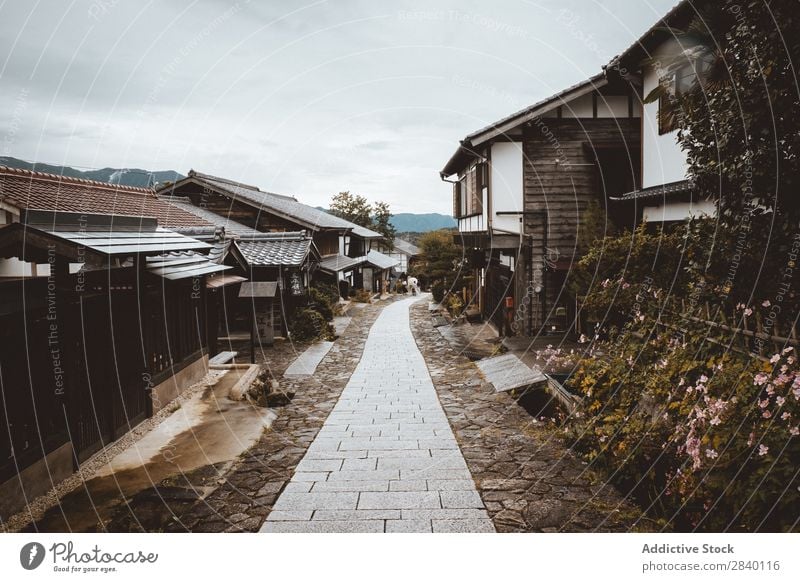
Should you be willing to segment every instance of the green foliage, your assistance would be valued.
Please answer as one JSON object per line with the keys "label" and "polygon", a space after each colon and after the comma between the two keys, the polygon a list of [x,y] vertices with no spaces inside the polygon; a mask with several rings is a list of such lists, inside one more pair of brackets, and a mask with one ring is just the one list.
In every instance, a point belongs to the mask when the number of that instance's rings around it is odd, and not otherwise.
{"label": "green foliage", "polygon": [[410,270],[410,274],[416,277],[423,286],[434,284],[438,281],[445,283],[446,287],[455,286],[458,278],[462,275],[463,259],[463,249],[454,243],[452,230],[439,230],[422,234],[417,243],[421,252]]}
{"label": "green foliage", "polygon": [[327,321],[332,321],[334,313],[333,309],[335,304],[331,304],[329,297],[316,288],[312,287],[309,290],[309,297],[308,308],[315,310]]}
{"label": "green foliage", "polygon": [[440,302],[444,299],[444,295],[446,290],[444,282],[441,280],[436,280],[432,285],[431,289],[434,301]]}
{"label": "green foliage", "polygon": [[310,341],[319,339],[324,340],[332,340],[335,338],[333,328],[317,310],[310,308],[303,308],[296,312],[289,326],[292,340],[301,342]]}
{"label": "green foliage", "polygon": [[334,284],[330,284],[318,282],[313,283],[313,289],[318,293],[323,296],[326,302],[331,306],[336,305],[340,299],[340,295],[338,287]]}
{"label": "green foliage", "polygon": [[360,195],[353,195],[348,190],[334,195],[331,201],[330,208],[331,213],[344,219],[364,227],[369,228],[373,228],[372,215],[372,207],[369,203],[366,198]]}
{"label": "green foliage", "polygon": [[447,309],[451,316],[458,317],[462,312],[464,307],[464,303],[458,293],[450,293],[447,297],[446,305]]}
{"label": "green foliage", "polygon": [[376,202],[373,209],[374,215],[374,229],[383,236],[384,240],[382,246],[386,249],[392,250],[396,233],[395,227],[391,223],[392,214],[388,203],[384,202]]}

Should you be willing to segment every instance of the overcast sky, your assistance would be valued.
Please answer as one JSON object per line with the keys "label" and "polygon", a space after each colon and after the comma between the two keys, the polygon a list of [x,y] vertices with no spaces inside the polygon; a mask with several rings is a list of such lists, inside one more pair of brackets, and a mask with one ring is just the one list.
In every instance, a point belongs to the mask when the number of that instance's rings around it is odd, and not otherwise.
{"label": "overcast sky", "polygon": [[395,212],[451,212],[450,187],[439,180],[438,173],[465,134],[601,71],[601,66],[632,43],[677,1],[673,0],[566,0],[424,1],[336,0],[315,2],[198,0],[190,1],[97,0],[93,2],[57,0],[0,1],[0,155],[86,168],[133,167],[187,171],[192,168],[296,196],[305,203],[325,205],[335,191],[347,190],[390,203]]}

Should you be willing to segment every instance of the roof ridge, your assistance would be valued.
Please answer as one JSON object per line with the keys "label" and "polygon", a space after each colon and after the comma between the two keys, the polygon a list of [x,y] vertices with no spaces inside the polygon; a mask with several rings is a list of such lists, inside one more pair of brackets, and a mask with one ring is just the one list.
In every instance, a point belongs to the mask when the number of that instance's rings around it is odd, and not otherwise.
{"label": "roof ridge", "polygon": [[189,169],[188,177],[194,177],[223,183],[261,192],[263,192],[256,186],[233,180],[200,172],[193,169]]}
{"label": "roof ridge", "polygon": [[60,183],[85,185],[103,189],[118,191],[123,191],[142,194],[150,194],[155,197],[155,190],[151,188],[145,188],[133,186],[129,186],[107,182],[67,176],[62,175],[0,165],[0,175],[27,176],[33,180],[50,182],[54,181]]}

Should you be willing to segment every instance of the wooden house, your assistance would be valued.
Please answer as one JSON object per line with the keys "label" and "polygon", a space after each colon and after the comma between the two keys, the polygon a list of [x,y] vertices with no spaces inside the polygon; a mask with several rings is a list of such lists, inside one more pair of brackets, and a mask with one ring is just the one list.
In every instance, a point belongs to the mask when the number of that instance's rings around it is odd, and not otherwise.
{"label": "wooden house", "polygon": [[569,332],[575,317],[575,298],[570,296],[564,284],[569,268],[580,256],[581,230],[598,218],[628,225],[633,219],[626,209],[609,206],[610,198],[639,187],[641,97],[613,71],[606,71],[466,136],[441,172],[442,179],[453,182],[453,211],[458,223],[457,242],[463,245],[474,283],[471,291],[472,303],[504,333],[533,335],[545,332]]}
{"label": "wooden house", "polygon": [[[368,276],[365,284],[363,266],[364,261],[354,263],[346,259],[363,257],[376,250],[382,236],[376,232],[300,202],[292,197],[264,191],[257,187],[191,170],[186,178],[175,183],[163,186],[158,192],[160,196],[180,197],[189,200],[196,207],[248,228],[261,232],[295,232],[303,230],[309,233],[322,262],[334,268],[333,277],[334,282],[350,278],[350,286],[372,288],[372,277]],[[330,274],[329,269],[320,272]]]}
{"label": "wooden house", "polygon": [[[211,245],[159,226],[156,218],[137,215],[90,214],[78,199],[106,200],[114,195],[108,184],[72,180],[39,173],[6,172],[0,180],[0,200],[15,220],[0,227],[0,253],[7,275],[0,278],[0,331],[3,348],[0,352],[0,412],[8,428],[0,434],[0,515],[4,519],[24,507],[26,501],[42,494],[72,473],[83,461],[157,411],[206,373],[208,356],[205,329],[206,277],[228,269],[205,256]],[[60,193],[66,197],[65,205],[82,207],[81,212],[25,209],[22,204],[46,205]],[[155,203],[147,211],[172,213]],[[25,199],[26,188],[36,196]]]}
{"label": "wooden house", "polygon": [[413,244],[399,238],[395,238],[392,249],[385,254],[398,262],[396,269],[399,274],[407,274],[413,261],[420,253],[420,249]]}
{"label": "wooden house", "polygon": [[704,50],[696,51],[697,45],[682,45],[671,31],[684,29],[701,7],[700,3],[683,0],[649,29],[631,46],[609,63],[605,69],[620,74],[642,100],[661,84],[667,90],[657,101],[643,105],[640,142],[641,182],[637,187],[613,197],[617,207],[631,209],[639,220],[644,220],[653,225],[682,221],[692,216],[713,216],[716,212],[716,201],[697,198],[687,178],[687,159],[677,140],[677,134],[681,124],[680,107],[674,98],[697,83],[695,71],[702,71],[705,65],[702,58]]}

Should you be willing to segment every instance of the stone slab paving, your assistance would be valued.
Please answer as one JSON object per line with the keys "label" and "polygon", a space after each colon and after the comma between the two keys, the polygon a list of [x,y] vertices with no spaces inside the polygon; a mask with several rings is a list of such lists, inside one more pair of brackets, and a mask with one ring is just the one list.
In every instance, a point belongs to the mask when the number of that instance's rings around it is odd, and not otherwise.
{"label": "stone slab paving", "polygon": [[[658,531],[660,526],[648,519],[643,510],[620,495],[604,476],[595,472],[574,454],[560,436],[559,423],[537,422],[509,392],[498,392],[477,373],[476,365],[441,338],[427,309],[416,305],[411,311],[412,330],[425,359],[441,403],[455,433],[460,448],[497,532],[531,532]],[[434,531],[456,531],[464,522],[452,523],[443,519],[434,526]],[[421,510],[402,510],[404,517],[416,518]],[[448,504],[468,503],[470,498],[448,498]]]}
{"label": "stone slab paving", "polygon": [[322,341],[311,345],[294,360],[284,373],[286,378],[309,376],[313,374],[320,363],[328,353],[333,346],[335,342],[327,341]]}
{"label": "stone slab paving", "polygon": [[275,503],[261,532],[493,532],[494,528],[439,401],[424,359],[415,342],[409,326],[409,308],[419,298],[409,298],[387,306],[371,328],[361,360],[332,411],[296,469],[294,475]]}
{"label": "stone slab paving", "polygon": [[479,361],[476,365],[484,376],[494,387],[496,392],[503,392],[548,382],[546,376],[538,369],[532,369],[525,364],[515,354],[505,354],[500,356],[489,358]]}

